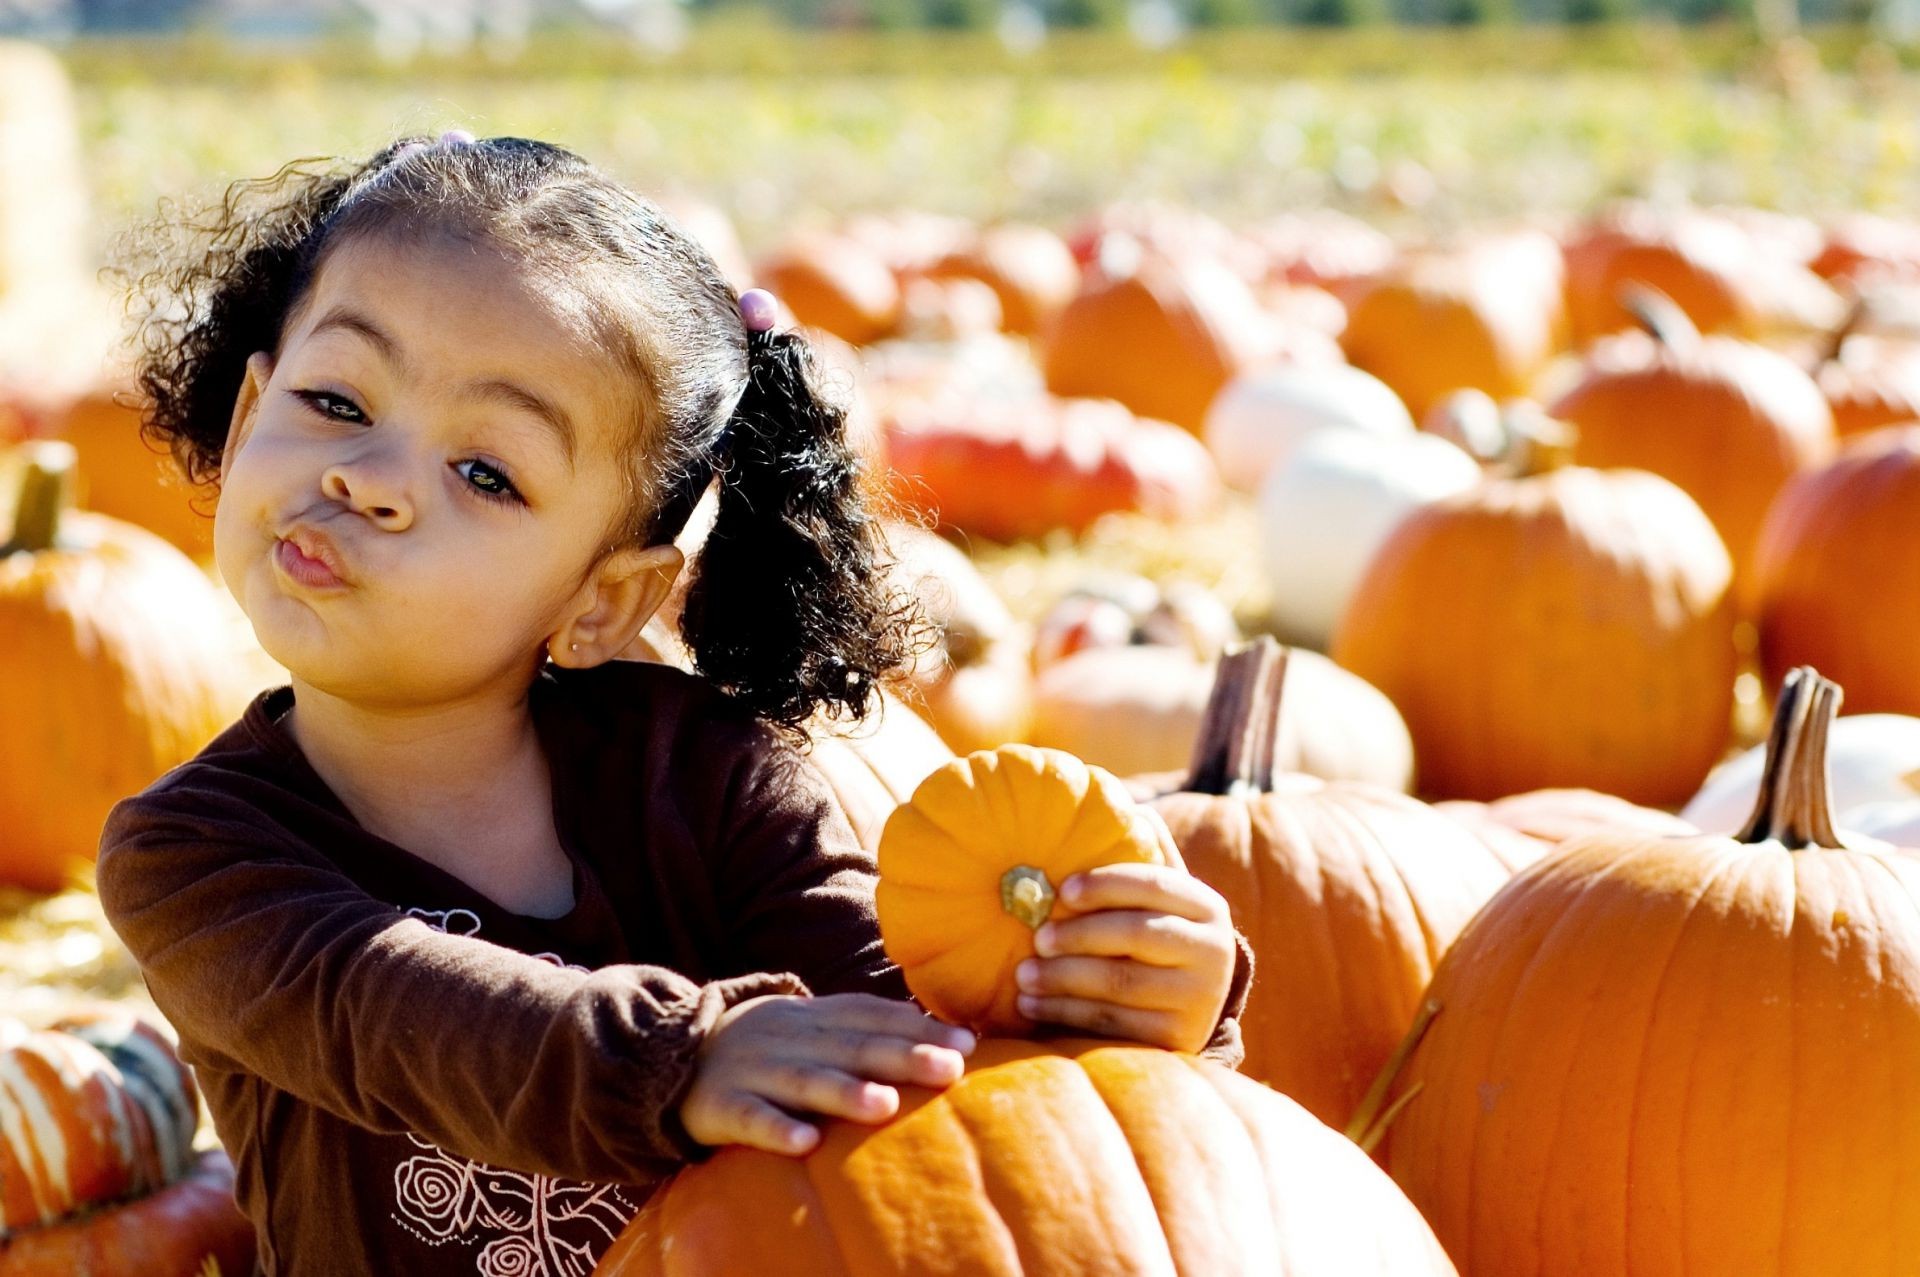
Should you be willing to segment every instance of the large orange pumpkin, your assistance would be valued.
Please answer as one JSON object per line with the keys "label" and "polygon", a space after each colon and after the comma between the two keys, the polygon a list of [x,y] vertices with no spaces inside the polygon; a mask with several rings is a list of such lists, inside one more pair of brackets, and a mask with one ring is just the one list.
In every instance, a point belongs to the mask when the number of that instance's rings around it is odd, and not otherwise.
{"label": "large orange pumpkin", "polygon": [[229,606],[206,576],[178,550],[150,532],[98,514],[61,509],[74,464],[72,448],[64,443],[29,444],[28,487],[16,510],[13,537],[0,548],[0,663],[9,689],[0,722],[0,809],[7,831],[0,843],[0,880],[37,890],[56,890],[90,870],[108,808],[192,756],[240,713],[255,690],[251,664],[237,660]]}
{"label": "large orange pumpkin", "polygon": [[1331,1126],[1351,1119],[1366,1090],[1412,1022],[1433,969],[1459,929],[1508,877],[1508,869],[1481,839],[1409,796],[1380,786],[1319,780],[1276,765],[1287,652],[1268,637],[1223,658],[1189,776],[1172,791],[1153,799],[1190,870],[1229,900],[1236,926],[1250,939],[1258,973],[1240,1020],[1246,1055],[1242,1071],[1288,1095]]}
{"label": "large orange pumpkin", "polygon": [[1620,831],[1580,839],[1512,878],[1453,944],[1428,993],[1438,1010],[1396,1085],[1409,1099],[1387,1133],[1387,1163],[1469,1277],[1683,1273],[1691,1277],[1813,1277],[1905,1271],[1920,1251],[1920,1215],[1910,1190],[1920,1175],[1920,1094],[1909,1084],[1920,1063],[1920,855],[1879,844],[1840,848],[1827,811],[1824,738],[1839,696],[1833,684],[1803,670],[1783,690],[1770,744],[1768,776],[1749,826],[1735,836],[1664,837]]}
{"label": "large orange pumpkin", "polygon": [[1107,864],[1177,862],[1163,825],[1137,806],[1118,778],[1062,752],[1011,744],[956,759],[932,773],[887,820],[879,848],[876,905],[886,950],[918,1001],[937,1016],[987,1032],[1025,1034],[1034,1024],[1016,1010],[1015,966],[1035,954],[1033,934],[1046,920],[1070,918],[1075,912],[1054,894],[1065,877]]}
{"label": "large orange pumpkin", "polygon": [[1755,567],[1755,589],[1759,599],[1760,654],[1769,686],[1798,664],[1813,664],[1843,683],[1857,712],[1920,713],[1920,526],[1920,425],[1868,434],[1851,443],[1831,465],[1799,475],[1782,492],[1761,532]]}
{"label": "large orange pumpkin", "polygon": [[1695,499],[1719,532],[1733,558],[1736,580],[1746,577],[1760,523],[1776,494],[1792,475],[1828,460],[1835,446],[1832,413],[1815,383],[1783,354],[1726,336],[1701,336],[1673,306],[1648,293],[1639,302],[1648,333],[1624,334],[1596,346],[1589,354],[1583,379],[1549,407],[1549,413],[1577,430],[1574,457],[1583,466],[1644,469],[1671,479]]}
{"label": "large orange pumpkin", "polygon": [[1437,1277],[1454,1272],[1425,1223],[1361,1151],[1287,1099],[1211,1061],[1150,1048],[1058,1038],[1049,1042],[985,1041],[970,1058],[967,1075],[940,1094],[903,1087],[900,1114],[882,1127],[835,1121],[815,1151],[799,1160],[735,1146],[682,1173],[656,1193],[595,1269],[597,1277],[735,1277],[747,1273],[803,1277],[914,1277],[938,1273],[985,1277],[1091,1277],[1096,1274],[1190,1274],[1218,1277]]}
{"label": "large orange pumpkin", "polygon": [[1332,646],[1335,659],[1385,693],[1402,712],[1414,738],[1418,793],[1486,800],[1544,787],[1590,787],[1640,803],[1675,806],[1692,796],[1730,736],[1736,660],[1730,566],[1725,548],[1697,506],[1674,485],[1652,474],[1571,467],[1527,478],[1491,479],[1475,490],[1415,510],[1389,535],[1343,615]]}

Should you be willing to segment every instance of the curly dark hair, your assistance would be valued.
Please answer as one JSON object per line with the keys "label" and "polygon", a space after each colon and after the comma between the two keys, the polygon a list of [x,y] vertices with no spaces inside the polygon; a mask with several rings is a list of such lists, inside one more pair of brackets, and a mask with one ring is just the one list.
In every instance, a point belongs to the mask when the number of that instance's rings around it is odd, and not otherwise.
{"label": "curly dark hair", "polygon": [[890,582],[875,493],[862,481],[862,459],[846,437],[844,407],[824,391],[806,340],[796,333],[748,333],[735,294],[708,253],[659,208],[562,147],[523,138],[494,138],[453,145],[401,138],[362,163],[298,159],[268,178],[238,181],[205,213],[169,210],[122,246],[121,256],[146,265],[119,271],[132,296],[144,435],[169,449],[190,483],[217,490],[231,411],[252,352],[279,351],[330,252],[357,236],[449,235],[490,243],[575,292],[641,392],[627,452],[628,498],[599,551],[671,541],[716,475],[721,489],[714,524],[693,566],[680,628],[698,672],[772,724],[795,729],[817,712],[859,718],[882,684],[910,665],[922,630],[915,602]]}

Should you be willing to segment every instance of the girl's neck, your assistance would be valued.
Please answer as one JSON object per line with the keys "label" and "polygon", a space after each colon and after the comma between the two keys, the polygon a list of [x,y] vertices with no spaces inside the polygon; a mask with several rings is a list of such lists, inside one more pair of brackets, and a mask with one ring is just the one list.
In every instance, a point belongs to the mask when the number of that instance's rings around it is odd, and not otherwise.
{"label": "girl's neck", "polygon": [[295,703],[284,724],[316,772],[362,826],[377,835],[458,874],[464,866],[484,873],[490,862],[552,836],[551,778],[525,692],[426,707],[372,707],[351,703],[293,679]]}

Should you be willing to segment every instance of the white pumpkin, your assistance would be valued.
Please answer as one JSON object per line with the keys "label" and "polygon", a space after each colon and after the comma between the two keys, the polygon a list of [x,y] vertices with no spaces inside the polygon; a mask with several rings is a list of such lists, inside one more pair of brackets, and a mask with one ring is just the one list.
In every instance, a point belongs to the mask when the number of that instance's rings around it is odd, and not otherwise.
{"label": "white pumpkin", "polygon": [[1353,430],[1325,430],[1303,438],[1287,463],[1269,475],[1258,497],[1263,561],[1273,596],[1272,621],[1284,641],[1324,649],[1338,621],[1376,551],[1398,522],[1415,507],[1467,490],[1482,479],[1479,464],[1462,449],[1432,435],[1416,433],[1397,439]]}
{"label": "white pumpkin", "polygon": [[[1836,718],[1829,736],[1830,796],[1836,824],[1841,830],[1865,834],[1902,846],[1920,846],[1920,718],[1893,714],[1864,714]],[[1764,759],[1764,746],[1757,746],[1716,769],[1680,815],[1706,833],[1732,833],[1744,824],[1754,803]]]}
{"label": "white pumpkin", "polygon": [[[1160,644],[1084,649],[1050,665],[1036,677],[1033,744],[1062,749],[1123,776],[1182,771],[1188,767],[1216,674],[1215,662],[1199,660],[1184,649]],[[1403,719],[1386,695],[1319,653],[1295,649],[1288,658],[1278,753],[1281,767],[1330,780],[1363,781],[1407,792],[1413,776],[1413,744]]]}
{"label": "white pumpkin", "polygon": [[1376,376],[1342,363],[1319,365],[1282,364],[1245,372],[1226,385],[1210,404],[1201,434],[1227,484],[1243,491],[1256,492],[1266,476],[1289,459],[1302,439],[1327,428],[1405,438],[1415,433],[1415,424],[1399,396]]}

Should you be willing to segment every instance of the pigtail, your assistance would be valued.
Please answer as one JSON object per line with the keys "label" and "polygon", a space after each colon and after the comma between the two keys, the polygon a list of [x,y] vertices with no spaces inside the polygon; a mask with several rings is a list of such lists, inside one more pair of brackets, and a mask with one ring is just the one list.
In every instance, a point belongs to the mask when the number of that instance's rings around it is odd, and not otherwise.
{"label": "pigtail", "polygon": [[296,160],[268,178],[233,182],[217,205],[194,216],[178,216],[163,208],[160,219],[131,233],[116,249],[119,264],[111,272],[128,289],[135,348],[135,383],[144,402],[142,432],[149,441],[169,449],[189,483],[208,484],[217,480],[234,401],[243,380],[247,358],[257,350],[276,350],[291,306],[307,285],[325,223],[355,186],[390,164],[407,139],[402,139],[359,166],[341,169],[335,161]]}
{"label": "pigtail", "polygon": [[749,332],[749,381],[728,423],[717,511],[689,586],[680,628],[700,673],[770,722],[796,729],[818,710],[857,718],[864,715],[881,680],[910,661],[914,629],[912,603],[889,584],[875,509],[861,482],[863,462],[845,434],[845,410],[818,392],[811,349],[798,333]]}

